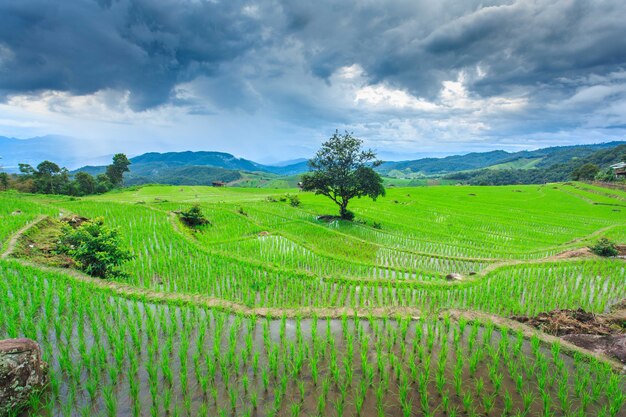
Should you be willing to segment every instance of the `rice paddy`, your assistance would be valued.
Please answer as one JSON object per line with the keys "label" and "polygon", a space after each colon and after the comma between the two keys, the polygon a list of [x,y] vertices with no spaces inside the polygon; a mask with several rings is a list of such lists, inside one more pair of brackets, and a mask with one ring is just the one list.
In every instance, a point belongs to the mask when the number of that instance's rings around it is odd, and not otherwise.
{"label": "rice paddy", "polygon": [[[31,400],[38,416],[61,416],[625,416],[626,383],[615,362],[497,319],[517,314],[531,315],[557,308],[580,308],[601,314],[626,297],[626,263],[619,259],[559,259],[555,254],[586,246],[602,235],[626,243],[626,203],[621,192],[575,183],[538,186],[393,188],[379,201],[354,201],[355,223],[317,217],[335,214],[336,208],[322,197],[300,192],[301,206],[293,207],[285,196],[298,190],[275,190],[148,186],[81,199],[0,193],[0,238],[6,251],[12,234],[41,216],[59,217],[72,213],[91,218],[101,216],[119,229],[135,258],[123,267],[129,278],[105,283],[74,272],[27,264],[21,259],[0,260],[0,338],[23,336],[38,340],[51,367],[50,392]],[[182,225],[174,213],[198,202],[212,223],[195,232]],[[445,279],[451,273],[462,276],[460,282]]]}

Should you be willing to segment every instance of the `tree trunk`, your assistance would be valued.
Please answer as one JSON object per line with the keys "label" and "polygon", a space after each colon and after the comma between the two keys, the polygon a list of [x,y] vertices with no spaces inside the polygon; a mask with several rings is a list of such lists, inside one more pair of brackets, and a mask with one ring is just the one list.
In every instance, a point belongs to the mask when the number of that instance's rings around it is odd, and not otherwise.
{"label": "tree trunk", "polygon": [[347,209],[348,201],[342,201],[342,203],[340,205],[340,217],[343,219],[348,219],[349,217],[348,213],[349,213]]}

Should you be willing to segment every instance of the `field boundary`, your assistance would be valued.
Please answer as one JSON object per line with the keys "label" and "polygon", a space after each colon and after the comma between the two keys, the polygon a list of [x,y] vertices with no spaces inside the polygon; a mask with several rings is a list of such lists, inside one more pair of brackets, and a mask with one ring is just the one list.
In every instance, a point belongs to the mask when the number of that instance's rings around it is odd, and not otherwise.
{"label": "field boundary", "polygon": [[[80,283],[122,298],[156,304],[171,304],[181,306],[196,306],[220,310],[233,314],[251,317],[286,318],[327,318],[336,319],[344,317],[354,317],[362,319],[377,318],[400,317],[416,320],[430,316],[415,308],[395,306],[379,307],[364,307],[360,308],[346,307],[253,307],[221,298],[202,295],[155,291],[116,281],[95,278],[74,269],[47,266],[19,258],[10,258],[21,236],[49,216],[40,215],[32,221],[21,228],[12,235],[5,251],[0,256],[7,263],[16,263],[23,266],[60,275],[66,280]],[[588,358],[592,357],[609,365],[615,371],[626,374],[626,366],[612,358],[577,346],[558,337],[547,334],[525,324],[497,315],[475,310],[443,309],[435,316],[441,319],[448,317],[456,321],[463,319],[470,322],[491,323],[500,329],[505,328],[521,332],[526,339],[537,337],[543,345],[548,346],[558,341],[563,352],[571,354],[578,353]],[[535,262],[513,261],[499,267],[520,263],[539,263]],[[468,281],[475,284],[480,281]],[[572,261],[565,259],[558,262]]]}
{"label": "field boundary", "polygon": [[91,277],[77,270],[45,266],[21,259],[13,258],[5,262],[14,262],[24,266],[61,275],[66,280],[80,283],[121,298],[149,303],[182,306],[194,306],[220,310],[228,313],[250,317],[301,319],[303,318],[338,319],[344,317],[355,317],[361,319],[398,317],[409,318],[414,321],[427,317],[448,318],[457,321],[463,319],[469,322],[491,323],[499,329],[507,329],[521,332],[525,339],[537,337],[542,345],[549,346],[556,342],[560,344],[562,352],[569,354],[579,353],[588,358],[594,358],[607,364],[615,371],[626,375],[626,366],[612,358],[577,346],[556,336],[547,334],[525,324],[494,314],[474,310],[446,309],[442,310],[435,316],[424,315],[416,308],[395,306],[362,308],[344,307],[253,307],[220,298],[200,295],[165,292],[160,292],[123,283]]}

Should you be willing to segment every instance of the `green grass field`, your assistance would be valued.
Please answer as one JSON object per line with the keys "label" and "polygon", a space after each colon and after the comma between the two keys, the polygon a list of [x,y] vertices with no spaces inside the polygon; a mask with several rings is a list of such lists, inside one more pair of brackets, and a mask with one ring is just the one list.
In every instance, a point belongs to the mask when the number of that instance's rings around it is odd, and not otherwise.
{"label": "green grass field", "polygon": [[[335,215],[338,208],[325,198],[293,189],[263,189],[157,186],[137,187],[86,198],[0,193],[0,238],[5,252],[12,245],[10,239],[19,229],[43,216],[57,218],[72,213],[92,218],[103,215],[107,223],[118,227],[135,258],[122,267],[129,277],[113,282],[92,279],[75,272],[46,268],[10,258],[0,261],[0,338],[25,336],[39,341],[52,368],[50,394],[32,400],[40,415],[313,416],[624,416],[624,378],[606,358],[593,357],[499,319],[515,314],[531,315],[556,308],[581,308],[601,314],[626,296],[626,264],[620,259],[583,258],[561,259],[556,254],[590,245],[603,235],[626,244],[626,193],[578,183],[523,186],[489,187],[452,186],[391,188],[378,201],[356,200],[348,207],[357,214],[355,222],[317,220],[318,215]],[[187,208],[198,202],[211,222],[197,233],[183,226],[173,212]],[[298,194],[302,205],[292,208],[286,194]],[[463,281],[446,281],[450,273],[462,274]]]}

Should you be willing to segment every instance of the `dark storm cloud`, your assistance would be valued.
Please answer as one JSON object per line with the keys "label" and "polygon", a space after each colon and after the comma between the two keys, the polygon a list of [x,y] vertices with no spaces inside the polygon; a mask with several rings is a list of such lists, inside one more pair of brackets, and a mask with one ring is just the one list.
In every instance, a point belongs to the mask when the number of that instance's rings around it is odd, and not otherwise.
{"label": "dark storm cloud", "polygon": [[449,1],[340,2],[316,2],[315,7],[307,6],[308,2],[284,2],[285,14],[292,23],[294,35],[301,38],[307,47],[306,52],[313,71],[320,76],[328,76],[339,67],[351,63],[360,63],[374,81],[385,80],[407,89],[419,96],[433,96],[439,91],[441,80],[454,79],[459,70],[473,71],[479,64],[488,75],[473,82],[476,91],[485,94],[499,94],[514,86],[535,86],[542,83],[551,83],[558,77],[571,77],[591,72],[604,74],[626,64],[626,2],[615,0],[570,0],[501,2],[467,1]]}
{"label": "dark storm cloud", "polygon": [[235,0],[217,4],[204,1],[162,0],[158,1],[128,0],[113,1],[67,0],[6,0],[0,3],[0,92],[8,94],[46,90],[67,91],[74,94],[85,94],[108,88],[130,90],[131,104],[135,109],[143,109],[168,101],[173,85],[193,78],[200,74],[210,75],[218,71],[220,64],[231,60],[253,47],[258,41],[259,22],[242,13],[242,5]]}
{"label": "dark storm cloud", "polygon": [[[626,113],[626,5],[623,0],[316,0],[0,0],[0,101],[16,95],[55,90],[81,96],[102,90],[129,91],[130,106],[135,110],[151,109],[164,103],[190,115],[232,116],[231,127],[243,120],[277,120],[307,130],[352,126],[384,126],[372,135],[392,135],[396,130],[404,142],[416,135],[436,142],[448,128],[450,136],[465,134],[473,125],[475,137],[513,136],[517,134],[568,131],[587,126],[593,128],[623,127]],[[370,85],[380,101],[358,101],[355,92]],[[445,101],[443,83],[453,81],[461,92]],[[336,75],[347,67],[364,71],[348,81]],[[392,94],[400,95],[400,105],[393,105]],[[418,99],[427,104],[420,109]],[[124,94],[111,94],[117,100]]]}
{"label": "dark storm cloud", "polygon": [[[145,0],[9,0],[0,3],[0,42],[7,56],[0,68],[0,90],[6,94],[50,89],[82,94],[107,88],[131,90],[131,104],[140,109],[168,101],[173,85],[200,75],[215,76],[223,64],[242,57],[263,61],[263,54],[246,56],[251,48],[268,48],[294,38],[301,43],[301,52],[311,73],[326,80],[340,67],[357,63],[365,69],[372,82],[386,81],[419,96],[432,98],[439,92],[441,81],[454,79],[459,70],[468,70],[470,87],[483,95],[499,94],[515,86],[535,86],[554,82],[556,77],[572,77],[590,72],[604,74],[626,64],[626,2],[615,0],[576,0],[497,2],[444,0],[440,1],[295,1],[247,3],[236,1],[217,2],[182,0],[149,1]],[[245,6],[257,7],[260,15],[254,18],[242,12]],[[471,77],[477,65],[487,72],[487,77]],[[263,28],[270,34],[263,37]]]}

